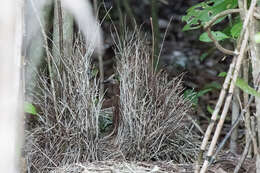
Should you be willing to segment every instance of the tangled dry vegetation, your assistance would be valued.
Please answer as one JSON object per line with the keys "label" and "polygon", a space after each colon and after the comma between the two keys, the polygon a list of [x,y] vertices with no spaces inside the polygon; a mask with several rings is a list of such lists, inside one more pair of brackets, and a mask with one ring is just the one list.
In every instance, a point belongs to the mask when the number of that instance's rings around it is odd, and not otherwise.
{"label": "tangled dry vegetation", "polygon": [[[151,53],[150,48],[146,45],[139,32],[128,33],[121,43],[117,45],[116,55],[117,61],[117,71],[120,81],[119,86],[120,90],[119,99],[120,121],[117,135],[108,138],[101,130],[104,120],[110,120],[106,116],[113,116],[108,114],[102,109],[102,104],[105,98],[99,94],[99,83],[97,77],[93,71],[90,57],[92,53],[90,50],[85,56],[80,50],[80,43],[71,57],[62,57],[62,68],[55,68],[53,79],[54,84],[52,89],[49,76],[46,72],[40,73],[37,83],[37,87],[32,94],[34,103],[39,109],[36,120],[27,124],[26,132],[25,155],[27,165],[27,169],[31,172],[47,172],[55,168],[71,164],[105,160],[109,159],[125,161],[168,161],[172,160],[176,163],[187,163],[192,161],[198,150],[198,137],[191,128],[192,128],[185,117],[191,109],[191,104],[182,95],[183,89],[180,77],[168,80],[166,73],[162,72],[154,72],[151,61]],[[55,95],[51,90],[55,89]]]}
{"label": "tangled dry vegetation", "polygon": [[151,59],[150,48],[145,43],[145,39],[140,39],[140,33],[128,34],[121,45],[118,45],[117,60],[117,68],[120,79],[120,104],[122,119],[116,140],[124,154],[126,154],[127,158],[134,158],[140,160],[172,160],[183,163],[188,162],[196,153],[196,146],[194,143],[194,134],[188,131],[188,130],[184,124],[185,115],[191,110],[191,104],[182,96],[183,88],[180,78],[175,78],[169,81],[167,78],[167,74],[161,71],[155,73]]}

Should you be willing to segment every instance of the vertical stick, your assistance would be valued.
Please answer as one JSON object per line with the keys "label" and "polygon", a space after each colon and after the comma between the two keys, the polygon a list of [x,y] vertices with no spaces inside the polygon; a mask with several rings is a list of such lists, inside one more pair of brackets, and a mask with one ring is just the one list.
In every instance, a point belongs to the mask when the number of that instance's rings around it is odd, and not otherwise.
{"label": "vertical stick", "polygon": [[212,115],[210,124],[209,124],[205,134],[201,145],[200,150],[196,164],[195,168],[195,172],[198,173],[199,171],[201,162],[209,140],[211,133],[216,122],[217,116],[221,108],[227,91],[231,78],[231,77],[233,73],[236,61],[236,59],[234,56],[232,62],[230,65],[229,70],[225,79],[222,89],[220,93],[219,98],[215,107],[214,111]]}
{"label": "vertical stick", "polygon": [[[239,116],[240,112],[239,99],[238,101],[239,95],[239,89],[237,88],[234,89],[234,94],[233,94],[234,96],[232,100],[232,118],[231,127],[232,127]],[[237,153],[237,146],[238,148],[237,144],[238,132],[238,128],[235,128],[232,133],[230,139],[230,151],[234,153]]]}
{"label": "vertical stick", "polygon": [[158,3],[157,1],[159,0],[151,0],[151,8],[152,22],[153,42],[153,63],[155,71],[157,71],[159,58],[158,55],[159,57],[159,42],[160,36],[159,32],[158,15]]}
{"label": "vertical stick", "polygon": [[[233,76],[230,86],[227,98],[219,121],[216,129],[211,143],[208,151],[207,156],[209,159],[212,155],[215,147],[225,119],[231,102],[235,85],[242,62],[247,44],[249,36],[249,32],[248,29],[246,29],[244,38],[241,46],[240,53],[237,58],[237,61]],[[205,159],[204,163],[200,172],[203,173],[205,173],[207,170],[209,164],[209,160]]]}

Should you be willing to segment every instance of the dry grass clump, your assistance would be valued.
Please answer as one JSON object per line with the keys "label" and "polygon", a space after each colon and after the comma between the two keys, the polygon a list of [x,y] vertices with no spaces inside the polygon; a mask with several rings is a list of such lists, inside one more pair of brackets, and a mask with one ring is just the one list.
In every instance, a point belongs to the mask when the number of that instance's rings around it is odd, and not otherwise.
{"label": "dry grass clump", "polygon": [[120,114],[118,131],[115,136],[105,137],[101,129],[104,110],[102,110],[103,97],[99,95],[99,85],[95,75],[92,74],[90,58],[91,50],[84,56],[78,47],[71,57],[62,57],[61,61],[62,65],[58,67],[52,60],[53,78],[51,79],[49,74],[45,72],[40,73],[37,83],[37,87],[33,93],[34,104],[38,107],[40,111],[35,122],[27,127],[26,136],[25,151],[28,170],[32,172],[47,172],[57,167],[90,161],[122,158],[132,161],[172,160],[179,163],[190,162],[198,150],[197,140],[197,136],[190,130],[185,122],[185,116],[191,109],[191,104],[182,96],[183,90],[182,83],[180,78],[175,78],[169,81],[167,75],[163,72],[154,72],[151,60],[151,52],[149,47],[145,45],[145,40],[141,38],[140,33],[137,32],[127,35],[121,43],[117,45],[117,70],[119,77],[119,86],[120,90],[119,99],[119,110]]}
{"label": "dry grass clump", "polygon": [[[28,127],[29,130],[26,139],[25,149],[28,169],[29,170],[40,172],[46,172],[52,168],[55,167],[71,163],[76,163],[86,161],[99,160],[99,142],[100,138],[99,125],[99,121],[103,99],[99,94],[99,89],[98,82],[93,74],[91,70],[90,60],[91,50],[85,55],[83,55],[78,47],[76,50],[71,57],[63,57],[61,60],[62,64],[60,69],[52,60],[53,74],[53,79],[50,79],[46,73],[41,73],[37,82],[37,87],[33,93],[34,104],[41,109],[40,111],[34,128]],[[54,89],[50,84],[50,80],[53,80],[54,84]],[[53,94],[53,89],[55,90],[55,94]]]}
{"label": "dry grass clump", "polygon": [[145,41],[139,32],[131,34],[128,33],[125,39],[118,46],[117,58],[118,60],[117,68],[120,80],[120,103],[121,119],[118,134],[116,137],[116,142],[126,157],[135,160],[173,160],[180,163],[190,162],[196,154],[198,147],[195,143],[197,136],[189,130],[184,122],[185,116],[191,109],[191,103],[186,99],[182,95],[184,89],[180,77],[168,80],[166,72],[154,72],[151,57],[151,49],[145,45]]}

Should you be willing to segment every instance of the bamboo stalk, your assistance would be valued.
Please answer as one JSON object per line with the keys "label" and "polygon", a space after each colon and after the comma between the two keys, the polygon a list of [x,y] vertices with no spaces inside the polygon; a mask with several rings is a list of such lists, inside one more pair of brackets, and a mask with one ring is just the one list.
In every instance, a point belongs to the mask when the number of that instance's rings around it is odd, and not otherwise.
{"label": "bamboo stalk", "polygon": [[[235,83],[237,79],[239,70],[242,63],[242,62],[246,48],[249,36],[249,32],[247,28],[245,34],[245,35],[242,43],[240,52],[238,58],[237,56],[237,61],[232,79],[229,90],[221,116],[216,129],[211,143],[207,154],[207,158],[210,158],[212,155],[222,128],[228,111],[232,98],[234,89],[235,87]],[[201,173],[205,173],[207,170],[209,164],[209,160],[205,159],[204,163],[200,172]]]}
{"label": "bamboo stalk", "polygon": [[203,156],[204,153],[206,149],[208,142],[209,139],[214,126],[216,122],[217,116],[222,106],[223,102],[224,99],[228,88],[235,65],[236,61],[236,58],[233,58],[232,63],[231,63],[226,77],[221,91],[219,97],[219,98],[215,107],[214,111],[212,115],[210,124],[209,124],[203,139],[200,149],[198,157],[195,168],[195,172],[199,172],[200,166]]}

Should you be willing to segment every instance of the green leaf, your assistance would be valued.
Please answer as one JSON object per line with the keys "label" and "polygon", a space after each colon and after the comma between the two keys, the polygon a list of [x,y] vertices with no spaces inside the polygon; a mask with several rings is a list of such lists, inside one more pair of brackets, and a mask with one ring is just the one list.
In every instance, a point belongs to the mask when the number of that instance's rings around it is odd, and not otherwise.
{"label": "green leaf", "polygon": [[[217,41],[219,41],[229,38],[229,36],[228,36],[222,32],[218,31],[211,31],[212,34]],[[203,42],[212,42],[212,41],[208,36],[207,32],[205,32],[201,34],[199,40]]]}
{"label": "green leaf", "polygon": [[209,54],[210,53],[206,52],[204,53],[200,56],[200,60],[203,61]]}
{"label": "green leaf", "polygon": [[237,38],[241,35],[240,34],[243,24],[241,20],[237,23],[233,25],[235,26],[232,27],[230,33],[231,31],[231,35],[233,38]]}
{"label": "green leaf", "polygon": [[213,88],[209,88],[205,89],[202,89],[204,90],[199,91],[197,95],[198,95],[198,97],[202,96],[207,93],[213,90],[211,89]]}
{"label": "green leaf", "polygon": [[218,74],[218,77],[226,77],[227,73],[226,72],[222,72]]}
{"label": "green leaf", "polygon": [[259,97],[260,99],[260,93],[258,92],[253,88],[248,85],[243,79],[239,78],[238,78],[235,85],[245,92],[256,97]]}
{"label": "green leaf", "polygon": [[204,89],[198,92],[195,91],[190,89],[185,90],[184,95],[184,97],[188,99],[196,106],[198,103],[198,98],[211,91],[213,89],[211,88],[206,88],[208,89]]}
{"label": "green leaf", "polygon": [[92,77],[96,77],[99,71],[97,68],[94,68],[91,72]]}
{"label": "green leaf", "polygon": [[[214,109],[211,108],[210,105],[207,105],[207,111],[211,114],[213,114],[214,110]],[[220,119],[220,115],[218,113],[217,116],[216,120],[219,120]]]}
{"label": "green leaf", "polygon": [[198,99],[197,92],[191,89],[186,89],[188,90],[185,90],[184,94],[184,98],[188,99],[189,100],[190,100],[193,105],[197,105],[198,103]]}
{"label": "green leaf", "polygon": [[203,88],[206,89],[210,89],[208,88],[215,89],[221,89],[222,87],[219,83],[214,81],[215,82],[212,82],[208,84]]}
{"label": "green leaf", "polygon": [[24,108],[25,113],[28,113],[33,115],[37,115],[37,110],[36,109],[31,103],[25,102],[24,107]]}
{"label": "green leaf", "polygon": [[255,34],[254,38],[256,43],[260,43],[260,32],[259,32]]}
{"label": "green leaf", "polygon": [[[260,99],[260,93],[258,92],[253,88],[247,84],[244,80],[245,79],[237,78],[237,80],[235,84],[235,85],[243,91],[247,93],[248,94],[252,95],[256,97],[259,97]],[[226,77],[227,75],[227,73],[226,72],[222,72],[217,76],[222,77]]]}
{"label": "green leaf", "polygon": [[212,114],[213,114],[214,110],[208,105],[207,106],[207,111]]}
{"label": "green leaf", "polygon": [[[235,85],[236,86],[238,87],[245,92],[256,97],[259,97],[260,99],[260,93],[246,83],[243,79],[239,78],[237,78]],[[222,72],[217,76],[222,77],[226,77],[227,73],[226,72]]]}
{"label": "green leaf", "polygon": [[[223,11],[229,9],[236,8],[237,6],[237,0],[207,0],[205,3],[205,1],[193,6],[187,10],[187,14],[186,15],[182,17],[182,20],[186,22],[186,24],[183,29],[183,31],[197,29],[205,25],[205,23],[212,19],[214,16]],[[215,22],[215,24],[220,22],[226,17],[222,17]]]}

